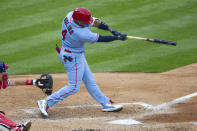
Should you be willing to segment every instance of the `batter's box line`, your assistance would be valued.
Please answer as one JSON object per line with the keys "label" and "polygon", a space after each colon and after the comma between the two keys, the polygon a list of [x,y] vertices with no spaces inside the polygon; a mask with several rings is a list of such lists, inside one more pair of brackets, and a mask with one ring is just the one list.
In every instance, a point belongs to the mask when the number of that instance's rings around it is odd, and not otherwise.
{"label": "batter's box line", "polygon": [[116,117],[94,117],[96,118],[92,117],[81,117],[67,118],[48,118],[44,119],[39,117],[37,118],[23,118],[19,121],[25,121],[29,120],[33,121],[46,123],[51,122],[57,122],[57,123],[59,122],[72,121],[70,120],[75,121],[89,121],[96,120],[103,121],[116,119]]}
{"label": "batter's box line", "polygon": [[[52,108],[55,109],[71,109],[84,108],[88,108],[101,107],[101,105],[95,104],[91,105],[82,105],[68,106],[54,107]],[[118,103],[125,106],[128,105],[138,105],[142,106],[146,109],[148,109],[148,110],[153,108],[153,106],[149,104],[147,104],[143,102],[138,102],[134,103]],[[19,108],[19,110],[21,110],[26,113],[28,114],[32,114],[32,115],[36,113],[36,109],[37,110],[39,109],[35,107],[31,107],[27,108],[21,108],[23,109]]]}

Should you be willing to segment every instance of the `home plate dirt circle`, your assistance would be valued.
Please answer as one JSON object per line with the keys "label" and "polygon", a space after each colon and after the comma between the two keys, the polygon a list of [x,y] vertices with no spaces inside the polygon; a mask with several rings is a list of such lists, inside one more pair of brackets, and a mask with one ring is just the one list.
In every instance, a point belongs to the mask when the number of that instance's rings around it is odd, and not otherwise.
{"label": "home plate dirt circle", "polygon": [[[119,112],[113,112],[109,113],[101,111],[102,107],[89,95],[83,83],[80,90],[76,95],[74,95],[57,104],[49,110],[49,117],[44,119],[41,115],[37,107],[37,101],[46,97],[41,90],[33,86],[20,86],[10,87],[5,90],[0,90],[0,109],[6,112],[6,115],[10,118],[19,123],[28,120],[32,121],[31,131],[86,131],[90,130],[94,131],[107,130],[107,131],[114,130],[118,131],[125,130],[149,130],[153,131],[186,130],[195,131],[197,128],[197,112],[196,114],[197,106],[197,63],[163,73],[94,73],[95,78],[99,86],[103,93],[117,103],[123,104],[124,106],[123,110]],[[66,74],[52,74],[54,81],[54,90],[56,91],[68,83]],[[15,76],[10,76],[10,79],[14,79],[27,78],[34,79],[39,77],[39,75],[19,75]]]}

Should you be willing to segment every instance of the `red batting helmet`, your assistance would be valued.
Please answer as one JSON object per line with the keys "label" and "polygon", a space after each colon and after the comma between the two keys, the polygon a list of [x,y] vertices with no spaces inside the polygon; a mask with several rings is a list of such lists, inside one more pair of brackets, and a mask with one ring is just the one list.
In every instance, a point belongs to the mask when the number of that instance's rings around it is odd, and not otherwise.
{"label": "red batting helmet", "polygon": [[77,8],[74,10],[73,16],[72,14],[73,19],[81,21],[87,24],[91,24],[93,21],[93,17],[92,19],[91,13],[88,9],[81,7]]}

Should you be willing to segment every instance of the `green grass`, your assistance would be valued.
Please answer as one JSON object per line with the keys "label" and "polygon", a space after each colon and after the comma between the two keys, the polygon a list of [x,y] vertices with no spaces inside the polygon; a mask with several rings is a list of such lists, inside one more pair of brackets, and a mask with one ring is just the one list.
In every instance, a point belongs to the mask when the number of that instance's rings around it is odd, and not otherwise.
{"label": "green grass", "polygon": [[[0,61],[6,61],[9,65],[9,74],[24,74],[65,72],[63,65],[59,61],[55,50],[55,46],[57,43],[61,46],[61,23],[66,14],[77,7],[82,6],[90,9],[93,15],[101,19],[110,25],[111,27],[129,35],[163,39],[176,41],[179,43],[176,47],[129,39],[126,41],[116,41],[108,43],[98,43],[91,45],[86,43],[86,57],[90,67],[93,72],[163,72],[186,65],[197,62],[197,38],[196,40],[197,32],[197,0],[181,0],[177,1],[169,0],[99,0],[87,0],[85,1],[77,0],[11,0],[0,0]],[[109,32],[103,31],[92,27],[92,31],[105,35],[111,35]]]}

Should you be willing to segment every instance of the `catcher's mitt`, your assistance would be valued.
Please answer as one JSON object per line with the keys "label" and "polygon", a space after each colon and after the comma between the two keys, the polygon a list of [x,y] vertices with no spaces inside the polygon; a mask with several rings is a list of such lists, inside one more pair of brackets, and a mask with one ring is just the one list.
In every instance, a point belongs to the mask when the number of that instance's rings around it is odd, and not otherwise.
{"label": "catcher's mitt", "polygon": [[43,92],[47,95],[51,95],[53,90],[53,79],[51,75],[47,74],[42,74],[40,78],[36,80],[35,85],[41,89],[42,89]]}

